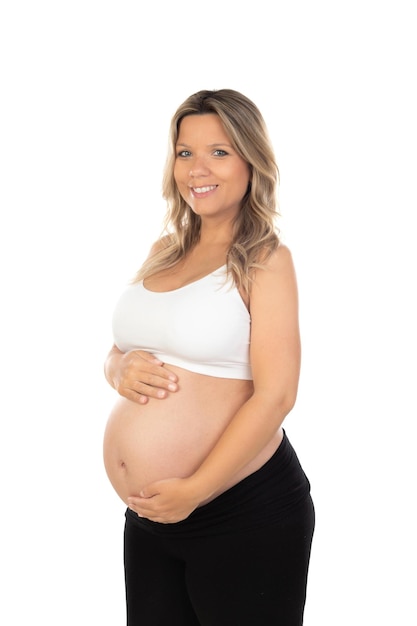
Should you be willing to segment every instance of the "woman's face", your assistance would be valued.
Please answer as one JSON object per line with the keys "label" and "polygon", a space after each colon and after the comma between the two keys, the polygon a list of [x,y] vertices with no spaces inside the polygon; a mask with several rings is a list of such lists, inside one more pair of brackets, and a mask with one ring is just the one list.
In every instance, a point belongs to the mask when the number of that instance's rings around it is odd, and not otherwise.
{"label": "woman's face", "polygon": [[176,157],[174,169],[174,177],[180,194],[193,211],[202,217],[234,218],[240,210],[243,198],[246,193],[250,179],[250,170],[248,164],[236,152],[233,148],[230,140],[224,129],[220,119],[216,114],[187,115],[180,123],[178,138],[176,146]]}

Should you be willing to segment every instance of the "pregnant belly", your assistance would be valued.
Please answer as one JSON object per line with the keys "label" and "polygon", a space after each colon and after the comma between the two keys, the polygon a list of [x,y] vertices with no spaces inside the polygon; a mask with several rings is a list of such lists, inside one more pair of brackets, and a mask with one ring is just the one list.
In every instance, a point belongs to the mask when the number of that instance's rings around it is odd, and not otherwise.
{"label": "pregnant belly", "polygon": [[227,381],[225,388],[226,393],[222,394],[222,386],[217,378],[216,396],[197,380],[190,387],[193,393],[187,393],[183,384],[180,391],[163,400],[151,400],[145,405],[140,405],[123,398],[118,400],[109,417],[104,436],[104,463],[109,480],[122,500],[126,503],[128,496],[137,495],[144,486],[156,480],[175,477],[185,477],[192,474],[199,466],[211,450],[239,407],[252,393],[250,381]]}

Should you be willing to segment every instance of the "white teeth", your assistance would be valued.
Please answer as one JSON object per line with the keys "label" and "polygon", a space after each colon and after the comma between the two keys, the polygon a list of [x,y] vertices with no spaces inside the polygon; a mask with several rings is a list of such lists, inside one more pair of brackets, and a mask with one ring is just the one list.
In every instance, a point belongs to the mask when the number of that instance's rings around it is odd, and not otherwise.
{"label": "white teeth", "polygon": [[197,193],[205,193],[216,188],[216,185],[211,185],[213,186],[208,186],[199,188],[195,187],[192,189]]}

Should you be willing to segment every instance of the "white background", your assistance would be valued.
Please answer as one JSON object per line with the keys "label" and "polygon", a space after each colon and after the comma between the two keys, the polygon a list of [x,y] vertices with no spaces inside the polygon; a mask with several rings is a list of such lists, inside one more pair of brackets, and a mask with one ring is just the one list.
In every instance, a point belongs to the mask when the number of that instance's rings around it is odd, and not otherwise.
{"label": "white background", "polygon": [[164,208],[159,192],[170,118],[178,104],[198,89],[230,87],[241,91],[258,103],[269,127],[281,172],[280,199],[284,240],[292,249],[298,273],[304,353],[298,403],[286,422],[287,432],[310,478],[317,511],[305,626],[368,626],[372,624],[417,624],[415,601],[415,535],[416,307],[415,213],[416,209],[416,25],[411,2],[330,1],[174,2],[8,0],[0,8],[1,293],[1,538],[1,624],[121,626],[125,621],[122,557],[123,506],[108,484],[101,458],[102,433],[115,393],[105,384],[101,366],[111,343],[110,320],[115,299],[140,264],[160,229]]}

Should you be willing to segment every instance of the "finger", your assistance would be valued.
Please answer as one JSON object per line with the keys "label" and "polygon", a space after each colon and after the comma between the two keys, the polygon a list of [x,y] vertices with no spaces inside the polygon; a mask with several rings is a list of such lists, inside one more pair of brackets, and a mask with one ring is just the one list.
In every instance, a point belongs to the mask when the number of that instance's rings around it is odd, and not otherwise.
{"label": "finger", "polygon": [[168,392],[164,390],[154,388],[142,383],[136,382],[129,386],[120,386],[116,388],[119,394],[136,403],[143,405],[148,403],[150,397],[162,399],[168,396]]}
{"label": "finger", "polygon": [[133,386],[134,392],[150,397],[160,399],[166,398],[169,392],[174,392],[178,390],[178,385],[175,383],[170,383],[152,378],[149,382],[142,382],[136,381]]}
{"label": "finger", "polygon": [[138,403],[144,405],[148,403],[149,402],[149,398],[146,396],[142,394],[136,394],[138,398]]}
{"label": "finger", "polygon": [[131,505],[136,507],[150,509],[155,509],[155,503],[150,501],[156,496],[160,494],[154,492],[154,494],[145,496],[140,495],[138,496],[128,496],[127,501],[129,506]]}
{"label": "finger", "polygon": [[178,391],[178,385],[177,380],[170,379],[164,378],[158,375],[154,375],[150,374],[152,375],[147,376],[145,381],[147,385],[151,386],[151,387],[164,389],[168,391]]}
{"label": "finger", "polygon": [[151,367],[150,369],[150,373],[160,378],[170,380],[176,382],[178,378],[175,373],[170,370],[163,362],[152,354],[142,350],[133,350],[132,354],[141,359],[147,361]]}
{"label": "finger", "polygon": [[139,356],[142,359],[149,362],[149,363],[161,366],[163,365],[163,362],[159,359],[153,355],[153,354],[143,350],[132,350],[132,354]]}
{"label": "finger", "polygon": [[170,381],[176,383],[178,379],[177,375],[173,372],[171,370],[167,369],[165,365],[161,366],[155,365],[150,365],[148,375],[158,380],[166,382]]}
{"label": "finger", "polygon": [[125,397],[129,400],[139,404],[143,405],[149,402],[149,399],[146,394],[142,394],[135,390],[130,388],[122,387],[118,387],[118,393]]}

